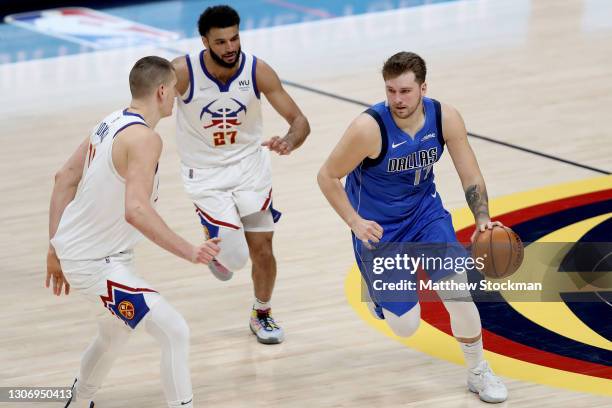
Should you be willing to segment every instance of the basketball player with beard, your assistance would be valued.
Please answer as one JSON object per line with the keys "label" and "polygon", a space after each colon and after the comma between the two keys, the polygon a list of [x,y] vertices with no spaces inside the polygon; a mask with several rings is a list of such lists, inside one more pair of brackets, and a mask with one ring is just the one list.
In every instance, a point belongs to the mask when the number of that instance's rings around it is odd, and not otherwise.
{"label": "basketball player with beard", "polygon": [[[418,55],[408,52],[398,52],[385,62],[382,71],[386,92],[386,101],[373,105],[353,121],[319,172],[318,179],[321,190],[336,211],[351,229],[355,256],[371,299],[368,303],[371,312],[380,319],[384,319],[395,334],[401,337],[409,337],[417,330],[420,320],[420,307],[417,298],[391,301],[373,287],[372,283],[376,278],[367,264],[368,256],[379,243],[419,243],[446,248],[459,247],[450,215],[444,208],[434,182],[433,168],[446,146],[461,180],[469,206],[475,217],[476,231],[502,224],[490,220],[485,183],[474,154],[468,142],[466,129],[461,115],[452,107],[425,96],[427,90],[425,61]],[[507,397],[507,389],[484,360],[480,317],[468,291],[461,301],[449,300],[440,295],[450,316],[452,332],[462,348],[468,368],[468,388],[486,402],[503,402]],[[465,279],[465,272],[450,270],[450,275]],[[435,274],[442,271],[429,271],[431,280],[436,280]],[[404,274],[406,278],[416,279],[416,274]],[[344,189],[340,180],[347,176]],[[450,276],[442,273],[437,276],[443,278]]]}
{"label": "basketball player with beard", "polygon": [[[229,280],[235,270],[242,269],[250,255],[255,297],[251,313],[250,328],[260,343],[273,344],[283,342],[284,332],[272,318],[270,302],[277,272],[272,246],[274,226],[281,214],[273,208],[270,158],[268,150],[286,156],[303,144],[310,131],[308,121],[294,101],[283,88],[275,71],[265,62],[241,50],[239,29],[240,17],[234,9],[226,5],[208,7],[199,17],[198,28],[205,48],[200,52],[176,58],[173,62],[177,75],[177,92],[179,96],[177,119],[177,141],[185,189],[193,202],[207,238],[221,237],[221,253],[208,267],[219,280]],[[276,136],[264,141],[262,131],[261,94],[265,95],[270,104],[288,122],[289,128],[284,137]]]}

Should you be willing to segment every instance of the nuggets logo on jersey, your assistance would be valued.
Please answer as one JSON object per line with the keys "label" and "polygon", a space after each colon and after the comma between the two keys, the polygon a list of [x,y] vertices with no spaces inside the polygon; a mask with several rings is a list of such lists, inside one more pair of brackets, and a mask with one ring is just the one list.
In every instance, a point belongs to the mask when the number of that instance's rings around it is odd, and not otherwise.
{"label": "nuggets logo on jersey", "polygon": [[[218,102],[220,100],[215,100],[205,106],[200,113],[200,120],[202,120],[204,124],[204,130],[215,126],[219,129],[229,129],[238,126],[242,124],[239,119],[239,115],[244,112],[243,116],[246,114],[247,110],[246,106],[239,101],[231,97],[229,101]],[[228,106],[231,100],[235,106]]]}
{"label": "nuggets logo on jersey", "polygon": [[242,124],[241,119],[245,117],[247,112],[246,106],[236,99],[231,98],[228,100],[214,100],[205,106],[200,113],[200,119],[203,123],[203,129],[215,128],[219,130],[213,133],[214,146],[219,146],[236,143],[236,139],[238,135],[238,130],[233,130]]}

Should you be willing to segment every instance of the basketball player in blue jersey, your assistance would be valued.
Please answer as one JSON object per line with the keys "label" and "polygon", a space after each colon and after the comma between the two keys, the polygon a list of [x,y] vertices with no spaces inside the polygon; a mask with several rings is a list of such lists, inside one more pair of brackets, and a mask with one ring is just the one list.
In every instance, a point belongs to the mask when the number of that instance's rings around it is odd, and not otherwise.
{"label": "basketball player in blue jersey", "polygon": [[[230,6],[214,6],[206,9],[199,18],[198,27],[205,49],[199,52],[178,58],[173,61],[178,78],[177,145],[181,161],[184,186],[195,207],[206,236],[222,238],[221,253],[208,267],[218,279],[227,280],[251,258],[255,298],[251,312],[249,327],[260,343],[275,344],[284,341],[284,332],[272,318],[270,302],[277,272],[272,246],[274,226],[280,215],[272,206],[272,183],[269,150],[287,156],[302,144],[310,131],[308,121],[283,87],[275,71],[263,61],[241,50],[239,30],[240,16]],[[261,94],[265,95],[270,104],[290,125],[285,137],[276,136],[264,142],[262,130]]]}
{"label": "basketball player in blue jersey", "polygon": [[73,386],[73,393],[65,406],[72,408],[93,408],[95,395],[133,331],[141,327],[160,343],[161,349],[161,378],[168,408],[190,408],[194,406],[188,361],[189,353],[189,329],[183,317],[156,291],[135,273],[133,248],[145,236],[164,249],[192,263],[208,264],[219,252],[216,238],[195,247],[168,228],[154,208],[158,199],[158,162],[162,149],[162,140],[154,128],[161,118],[171,115],[175,97],[176,76],[170,61],[153,56],[140,59],[131,70],[129,80],[132,99],[129,107],[109,114],[97,125],[56,175],[50,206],[49,225],[50,243],[47,258],[46,287],[52,286],[54,295],[69,294],[71,289],[83,295],[83,300],[90,303],[97,318],[98,333],[82,356],[80,369]]}
{"label": "basketball player in blue jersey", "polygon": [[[434,183],[433,166],[439,159],[446,145],[457,170],[477,227],[475,233],[502,224],[490,220],[486,187],[474,154],[468,142],[466,129],[460,114],[452,107],[425,96],[427,88],[425,60],[412,52],[399,52],[386,61],[382,70],[387,100],[371,107],[353,121],[320,170],[318,180],[321,190],[335,210],[351,229],[355,256],[372,301],[367,304],[376,317],[384,319],[397,336],[408,337],[417,330],[420,319],[420,307],[417,300],[385,302],[370,283],[372,279],[361,256],[364,250],[374,247],[379,243],[457,243],[450,215],[443,207]],[[468,368],[468,388],[486,402],[501,402],[507,399],[507,389],[484,360],[480,318],[476,307],[472,301],[444,301],[445,306],[450,315],[452,330],[462,349]],[[340,180],[347,175],[344,189]]]}

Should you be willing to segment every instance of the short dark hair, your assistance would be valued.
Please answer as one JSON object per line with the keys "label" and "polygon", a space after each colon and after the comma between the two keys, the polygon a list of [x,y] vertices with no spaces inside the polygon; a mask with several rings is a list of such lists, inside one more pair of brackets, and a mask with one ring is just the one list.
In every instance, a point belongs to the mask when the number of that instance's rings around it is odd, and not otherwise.
{"label": "short dark hair", "polygon": [[402,51],[395,54],[388,59],[384,64],[382,69],[382,73],[384,80],[393,79],[407,72],[413,72],[417,83],[421,84],[425,82],[427,70],[425,61],[418,55],[414,53]]}
{"label": "short dark hair", "polygon": [[147,56],[138,60],[130,71],[129,80],[130,90],[133,98],[141,98],[149,95],[156,90],[159,85],[164,84],[169,84],[174,73],[174,68],[169,60],[156,56]]}
{"label": "short dark hair", "polygon": [[206,36],[211,28],[225,28],[240,24],[240,17],[236,10],[227,5],[219,5],[208,7],[200,16],[198,22],[198,30],[201,36]]}

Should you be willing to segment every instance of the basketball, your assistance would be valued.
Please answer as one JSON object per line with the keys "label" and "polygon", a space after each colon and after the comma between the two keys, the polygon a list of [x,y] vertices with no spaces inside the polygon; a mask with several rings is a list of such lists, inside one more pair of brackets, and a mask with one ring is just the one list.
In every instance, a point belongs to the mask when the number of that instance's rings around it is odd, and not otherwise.
{"label": "basketball", "polygon": [[472,248],[472,255],[475,259],[482,258],[484,266],[479,271],[487,277],[495,279],[505,278],[516,272],[521,265],[523,260],[523,245],[521,240],[517,234],[509,228],[504,226],[496,226],[491,229],[487,229],[483,232],[478,232]]}

